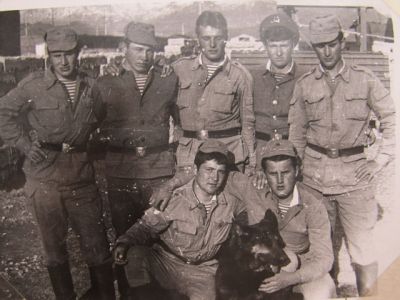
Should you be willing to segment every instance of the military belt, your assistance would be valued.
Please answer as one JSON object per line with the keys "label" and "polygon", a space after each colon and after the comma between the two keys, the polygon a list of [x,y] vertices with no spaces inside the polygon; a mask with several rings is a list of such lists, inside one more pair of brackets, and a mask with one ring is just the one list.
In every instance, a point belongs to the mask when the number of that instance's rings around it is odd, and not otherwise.
{"label": "military belt", "polygon": [[288,135],[282,134],[284,135],[276,133],[272,136],[270,134],[257,131],[256,130],[255,135],[256,139],[258,139],[262,140],[267,141],[271,140],[271,138],[278,139],[283,139],[287,140],[288,139]]}
{"label": "military belt", "polygon": [[143,157],[148,154],[153,154],[158,153],[169,150],[171,148],[170,144],[164,144],[166,145],[153,146],[149,146],[125,147],[121,147],[109,145],[107,149],[108,151],[116,153],[131,153],[135,154],[139,157]]}
{"label": "military belt", "polygon": [[163,250],[168,253],[177,258],[186,264],[193,265],[198,265],[204,262],[202,261],[193,261],[175,253],[173,250],[171,250],[169,246],[161,240],[157,242],[158,246],[159,244]]}
{"label": "military belt", "polygon": [[205,129],[197,131],[193,131],[183,130],[183,136],[187,138],[194,138],[200,140],[204,140],[208,138],[213,138],[217,139],[220,138],[224,138],[236,136],[241,134],[241,128],[237,127],[236,128],[232,128],[228,129],[213,131],[205,130]]}
{"label": "military belt", "polygon": [[71,145],[67,143],[60,143],[60,144],[44,142],[40,142],[40,147],[47,150],[66,153],[71,153],[86,152],[87,150],[87,146],[86,144],[80,145]]}
{"label": "military belt", "polygon": [[308,147],[313,150],[326,155],[330,158],[336,158],[345,156],[349,156],[357,154],[360,154],[364,152],[364,146],[359,146],[348,148],[339,149],[337,148],[325,148],[314,144],[308,143],[307,142],[307,147]]}

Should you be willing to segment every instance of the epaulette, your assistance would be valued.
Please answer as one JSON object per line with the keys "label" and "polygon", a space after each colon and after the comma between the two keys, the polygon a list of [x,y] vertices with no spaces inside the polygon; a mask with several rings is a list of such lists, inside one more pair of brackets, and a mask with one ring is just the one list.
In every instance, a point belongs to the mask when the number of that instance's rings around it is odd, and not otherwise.
{"label": "epaulette", "polygon": [[368,75],[375,76],[373,72],[373,71],[366,67],[357,65],[350,65],[350,68],[354,70],[354,71],[367,73]]}
{"label": "epaulette", "polygon": [[316,68],[317,67],[315,67],[311,69],[300,76],[299,77],[297,80],[297,82],[299,82],[309,76],[315,72]]}
{"label": "epaulette", "polygon": [[195,59],[198,56],[194,55],[190,55],[192,56],[187,56],[178,58],[178,59],[171,63],[171,65],[176,65],[182,62]]}
{"label": "epaulette", "polygon": [[36,79],[43,78],[44,76],[44,71],[40,70],[29,73],[26,77],[24,77],[18,84],[19,86],[23,86]]}

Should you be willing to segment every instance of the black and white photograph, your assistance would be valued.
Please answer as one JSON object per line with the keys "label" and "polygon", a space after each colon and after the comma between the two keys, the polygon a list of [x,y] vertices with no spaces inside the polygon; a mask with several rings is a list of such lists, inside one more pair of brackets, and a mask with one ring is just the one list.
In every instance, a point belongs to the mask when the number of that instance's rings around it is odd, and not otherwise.
{"label": "black and white photograph", "polygon": [[400,196],[398,163],[400,91],[400,5],[394,0],[198,0],[60,0],[18,1],[0,0],[0,299],[62,300],[259,300],[400,299]]}

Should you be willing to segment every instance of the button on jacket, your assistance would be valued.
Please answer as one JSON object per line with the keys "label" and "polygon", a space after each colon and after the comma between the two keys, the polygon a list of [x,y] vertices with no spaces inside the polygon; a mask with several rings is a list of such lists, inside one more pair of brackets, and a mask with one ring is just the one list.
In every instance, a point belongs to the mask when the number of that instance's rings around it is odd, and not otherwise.
{"label": "button on jacket", "polygon": [[161,240],[173,253],[190,261],[196,263],[205,262],[213,259],[223,243],[228,237],[233,220],[241,215],[245,211],[243,203],[228,193],[224,191],[217,195],[217,201],[213,203],[209,214],[205,218],[205,210],[204,206],[200,205],[193,191],[193,179],[190,182],[175,191],[165,211],[159,211],[152,208],[146,211],[145,215],[124,234],[118,239],[117,243],[123,243],[131,245],[144,245],[155,236],[159,236]]}
{"label": "button on jacket", "polygon": [[[172,115],[177,122],[176,98],[177,92],[177,77],[173,74],[162,79],[159,69],[153,68],[150,72],[142,96],[137,85],[133,72],[125,70],[119,77],[107,76],[100,78],[94,89],[94,96],[106,105],[107,115],[101,126],[102,135],[109,138],[109,146],[124,149],[131,149],[131,152],[120,153],[109,151],[106,157],[107,175],[111,177],[130,178],[153,178],[173,175],[175,161],[173,152],[165,149],[169,142],[169,120]],[[135,153],[135,147],[158,147],[165,146],[157,153],[147,153],[142,157],[138,157]]]}
{"label": "button on jacket", "polygon": [[[251,164],[255,165],[255,155],[254,151],[255,143],[254,132],[255,120],[253,104],[253,81],[248,71],[240,64],[227,59],[221,68],[217,69],[213,76],[207,80],[207,70],[206,66],[200,63],[200,56],[193,58],[182,58],[173,64],[173,68],[179,79],[179,92],[177,101],[182,129],[192,131],[198,131],[203,129],[211,131],[215,131],[240,127],[242,129],[241,136],[222,138],[219,139],[226,143],[229,149],[235,156],[237,162],[243,162],[249,155]],[[187,164],[192,164],[197,149],[198,143],[192,144],[194,139],[184,138],[180,138],[180,147],[184,148],[190,152]],[[178,165],[181,158],[178,156]],[[183,155],[188,154],[183,151]]]}
{"label": "button on jacket", "polygon": [[245,204],[250,224],[254,224],[263,219],[266,210],[270,209],[276,214],[278,221],[279,231],[288,249],[299,255],[301,266],[296,272],[301,283],[308,282],[320,278],[329,272],[333,261],[333,255],[332,244],[330,236],[330,225],[328,215],[326,209],[319,193],[301,183],[296,184],[299,195],[299,200],[298,205],[291,206],[283,218],[280,217],[278,211],[278,202],[273,198],[271,191],[261,190],[256,190],[253,186],[250,179],[246,176],[237,172],[232,172],[228,180],[226,190],[242,200]]}
{"label": "button on jacket", "polygon": [[326,148],[342,149],[365,145],[369,142],[367,137],[369,118],[374,112],[380,121],[383,138],[376,160],[386,164],[393,156],[395,149],[395,108],[388,91],[371,71],[362,67],[351,65],[345,65],[343,70],[335,79],[335,89],[331,89],[326,75],[322,71],[321,67],[317,67],[299,79],[296,85],[289,113],[290,132],[288,137],[294,144],[303,160],[303,169],[304,183],[326,194],[339,194],[368,186],[367,179],[357,182],[354,171],[365,162],[366,158],[364,153],[357,154],[335,158],[331,158],[306,146],[307,142]]}
{"label": "button on jacket", "polygon": [[[296,81],[305,71],[304,67],[300,67],[296,64],[294,64],[291,70],[284,79],[279,82],[276,81],[273,74],[263,66],[258,69],[252,70],[250,71],[254,80],[254,111],[256,119],[256,131],[270,135],[272,139],[276,133],[282,136],[289,136],[289,131],[288,116],[290,99],[291,99]],[[263,146],[267,143],[261,139],[257,139],[257,162],[260,166],[260,153]]]}
{"label": "button on jacket", "polygon": [[[72,146],[85,146],[91,133],[96,127],[103,113],[101,105],[93,100],[91,92],[94,81],[81,72],[77,79],[77,89],[74,104],[69,103],[68,92],[50,69],[43,72],[35,72],[20,82],[18,86],[0,99],[0,136],[9,144],[14,145],[21,150],[29,148],[32,141],[37,140],[41,142],[56,144],[66,143]],[[66,185],[87,182],[93,182],[94,178],[92,165],[88,161],[86,152],[66,153],[42,149],[47,153],[47,158],[36,164],[25,158],[23,169],[26,175],[31,178],[43,181],[52,181]]]}

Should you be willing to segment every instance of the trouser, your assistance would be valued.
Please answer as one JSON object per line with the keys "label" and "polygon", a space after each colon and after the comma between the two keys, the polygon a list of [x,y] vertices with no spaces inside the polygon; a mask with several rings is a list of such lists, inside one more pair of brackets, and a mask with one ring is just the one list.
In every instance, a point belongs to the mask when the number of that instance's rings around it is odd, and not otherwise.
{"label": "trouser", "polygon": [[88,184],[74,188],[45,183],[33,182],[28,179],[30,186],[36,186],[31,191],[29,197],[32,212],[37,222],[42,241],[47,266],[56,266],[64,264],[68,261],[68,256],[66,243],[69,223],[78,238],[82,255],[84,259],[89,266],[96,266],[105,263],[110,257],[109,244],[107,240],[105,228],[102,219],[102,203],[95,184]]}
{"label": "trouser", "polygon": [[215,299],[215,275],[218,264],[216,260],[214,260],[197,265],[193,265],[187,264],[178,258],[162,249],[160,246],[156,245],[152,248],[141,246],[135,246],[130,248],[128,252],[128,263],[125,267],[128,280],[131,287],[140,287],[151,283],[155,280],[162,288],[170,290],[174,289],[187,296],[192,300],[211,300]]}
{"label": "trouser", "polygon": [[[153,179],[132,179],[109,177],[107,178],[108,196],[110,207],[112,223],[118,237],[123,234],[142,216],[144,212],[149,206],[149,200],[154,188],[155,188],[162,184],[173,176],[167,176]],[[115,268],[115,276],[118,282],[118,287],[120,294],[124,297],[128,297],[129,291],[129,287],[123,267],[116,265]]]}
{"label": "trouser", "polygon": [[324,203],[327,209],[332,228],[336,228],[336,218],[338,217],[344,232],[344,235],[352,264],[367,265],[376,262],[375,246],[373,236],[373,230],[377,220],[377,202],[374,195],[374,189],[371,187],[353,191],[337,195],[323,195]]}
{"label": "trouser", "polygon": [[324,276],[315,280],[297,285],[293,287],[293,292],[301,293],[305,300],[323,300],[337,297],[336,296],[336,290],[335,285],[332,279],[329,274],[325,274]]}

